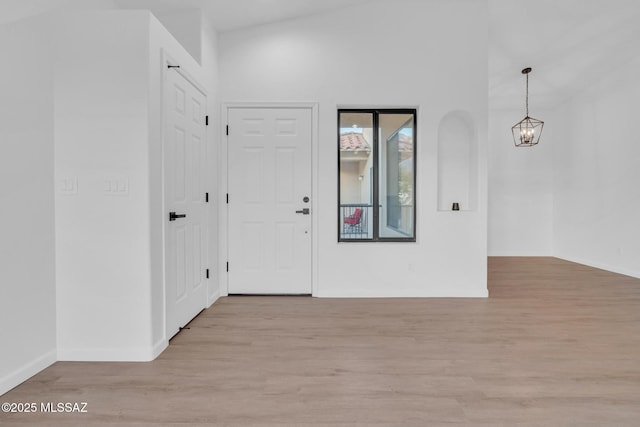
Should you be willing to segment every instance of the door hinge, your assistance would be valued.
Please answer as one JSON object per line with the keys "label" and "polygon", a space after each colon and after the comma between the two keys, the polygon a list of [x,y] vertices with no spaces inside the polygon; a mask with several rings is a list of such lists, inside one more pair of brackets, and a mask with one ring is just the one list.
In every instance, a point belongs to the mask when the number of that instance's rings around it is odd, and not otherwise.
{"label": "door hinge", "polygon": [[226,125],[226,134],[228,137],[229,133],[229,125]]}
{"label": "door hinge", "polygon": [[206,269],[206,279],[209,279],[210,275],[210,270],[208,269]]}
{"label": "door hinge", "polygon": [[227,260],[226,265],[226,271],[229,272],[229,263]]}
{"label": "door hinge", "polygon": [[229,195],[227,192],[226,197],[226,203],[229,204]]}
{"label": "door hinge", "polygon": [[208,126],[209,124],[209,116],[207,116],[209,115],[205,116],[205,125]]}
{"label": "door hinge", "polygon": [[209,201],[209,194],[207,191],[205,194],[205,202],[208,203]]}

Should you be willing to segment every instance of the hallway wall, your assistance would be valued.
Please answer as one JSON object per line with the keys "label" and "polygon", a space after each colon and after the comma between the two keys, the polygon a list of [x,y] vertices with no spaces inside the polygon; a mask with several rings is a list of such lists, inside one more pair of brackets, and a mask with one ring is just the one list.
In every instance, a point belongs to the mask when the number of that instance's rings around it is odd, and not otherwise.
{"label": "hallway wall", "polygon": [[0,151],[0,282],[0,395],[56,361],[54,182],[53,88],[51,47],[48,22],[41,18],[31,18],[0,27],[0,51],[5,65],[0,68]]}
{"label": "hallway wall", "polygon": [[640,278],[640,227],[638,223],[640,208],[640,192],[637,187],[640,180],[640,140],[638,129],[640,86],[637,79],[640,72],[640,48],[637,55],[629,59],[629,63],[594,83],[559,107],[555,119],[560,125],[554,151],[554,191],[555,195],[553,232],[555,256],[588,265]]}

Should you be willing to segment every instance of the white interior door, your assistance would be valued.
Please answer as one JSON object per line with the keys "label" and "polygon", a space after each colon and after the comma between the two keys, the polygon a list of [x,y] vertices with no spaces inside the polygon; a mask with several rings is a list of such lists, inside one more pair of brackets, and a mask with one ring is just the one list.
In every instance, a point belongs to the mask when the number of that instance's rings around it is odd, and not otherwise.
{"label": "white interior door", "polygon": [[201,311],[206,305],[206,259],[207,249],[206,240],[207,224],[206,219],[204,179],[205,173],[205,112],[206,100],[205,95],[173,68],[167,71],[167,84],[165,93],[166,123],[164,142],[165,229],[166,307],[167,336],[171,337]]}
{"label": "white interior door", "polygon": [[229,108],[228,113],[228,186],[229,192],[228,215],[228,259],[229,263],[228,284],[230,294],[310,294],[312,290],[311,281],[311,164],[312,110],[307,108]]}

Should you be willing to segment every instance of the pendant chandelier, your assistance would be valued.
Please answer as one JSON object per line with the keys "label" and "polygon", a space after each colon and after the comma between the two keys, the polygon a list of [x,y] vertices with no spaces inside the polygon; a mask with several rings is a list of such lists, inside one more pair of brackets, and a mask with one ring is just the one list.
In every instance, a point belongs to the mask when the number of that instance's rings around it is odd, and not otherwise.
{"label": "pendant chandelier", "polygon": [[526,117],[512,127],[512,133],[514,141],[516,147],[530,147],[538,144],[542,130],[544,125],[543,121],[535,119],[529,116],[528,95],[528,89],[529,73],[533,70],[529,67],[522,70],[522,74],[525,74],[526,78]]}

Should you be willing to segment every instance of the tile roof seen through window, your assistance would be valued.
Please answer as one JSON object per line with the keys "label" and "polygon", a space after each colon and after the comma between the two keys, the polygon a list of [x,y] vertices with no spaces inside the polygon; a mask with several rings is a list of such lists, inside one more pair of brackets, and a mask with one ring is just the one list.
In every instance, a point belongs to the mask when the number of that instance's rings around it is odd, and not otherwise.
{"label": "tile roof seen through window", "polygon": [[340,135],[340,151],[371,151],[371,147],[364,137],[362,133],[349,132],[351,133],[345,133]]}

